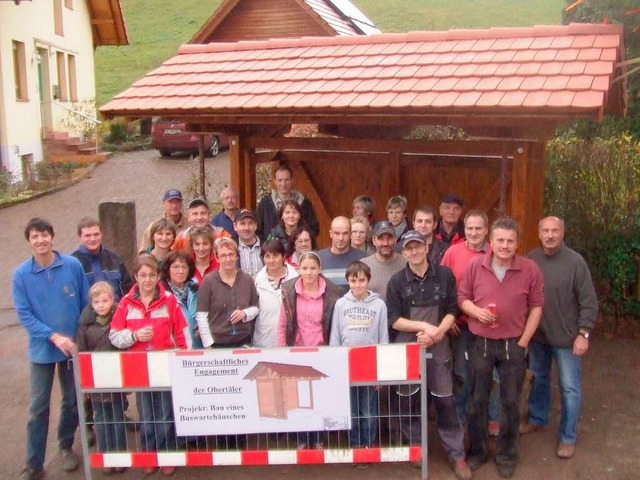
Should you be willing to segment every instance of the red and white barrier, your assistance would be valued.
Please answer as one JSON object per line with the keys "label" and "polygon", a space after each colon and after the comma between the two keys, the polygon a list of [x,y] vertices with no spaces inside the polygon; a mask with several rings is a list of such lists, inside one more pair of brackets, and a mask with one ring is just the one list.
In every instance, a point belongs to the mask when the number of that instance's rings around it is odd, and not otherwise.
{"label": "red and white barrier", "polygon": [[[136,468],[161,466],[224,466],[349,463],[370,463],[420,461],[422,450],[420,446],[400,446],[360,449],[284,450],[269,450],[182,452],[139,452],[89,453],[89,461],[92,468],[115,467],[132,467]],[[169,360],[172,355],[185,356],[198,356],[206,354],[203,350],[185,351],[139,352],[81,352],[77,358],[78,379],[81,393],[129,391],[144,388],[170,388]],[[420,348],[417,344],[392,344],[385,345],[349,348],[349,380],[351,384],[366,383],[372,384],[388,382],[419,381],[421,373]],[[260,349],[238,349],[231,352],[235,355],[248,355],[259,353]],[[293,356],[297,353],[314,351],[318,348],[289,348],[289,353]]]}

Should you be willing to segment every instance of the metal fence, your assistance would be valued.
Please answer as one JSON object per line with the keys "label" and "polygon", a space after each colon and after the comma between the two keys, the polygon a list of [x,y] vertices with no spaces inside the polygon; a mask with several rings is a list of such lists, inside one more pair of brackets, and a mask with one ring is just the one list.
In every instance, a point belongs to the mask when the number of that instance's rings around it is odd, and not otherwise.
{"label": "metal fence", "polygon": [[[354,430],[202,436],[176,436],[173,420],[169,359],[175,352],[136,352],[82,353],[77,356],[75,370],[82,443],[86,478],[91,480],[92,468],[137,468],[170,466],[183,467],[342,463],[367,464],[385,462],[413,462],[421,466],[423,479],[427,479],[427,389],[421,387],[426,379],[426,352],[415,343],[349,348],[349,377],[352,426],[358,424],[357,438]],[[94,430],[98,441],[92,449],[88,447],[87,428]],[[240,353],[229,349],[229,354]]]}

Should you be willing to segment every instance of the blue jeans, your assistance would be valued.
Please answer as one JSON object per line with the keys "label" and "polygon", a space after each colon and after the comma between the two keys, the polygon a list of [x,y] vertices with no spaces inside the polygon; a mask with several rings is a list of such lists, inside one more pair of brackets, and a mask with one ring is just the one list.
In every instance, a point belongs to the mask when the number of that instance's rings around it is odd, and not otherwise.
{"label": "blue jeans", "polygon": [[515,465],[518,457],[519,401],[526,370],[525,349],[517,345],[517,339],[492,340],[470,334],[469,345],[469,357],[471,392],[468,433],[471,446],[469,456],[485,461],[488,455],[487,441],[488,425],[488,407],[494,367],[497,369],[500,380],[500,430],[497,443],[495,460],[497,464]]}
{"label": "blue jeans", "polygon": [[549,345],[533,341],[529,344],[529,367],[532,371],[534,377],[531,388],[529,403],[530,417],[529,421],[532,425],[543,426],[549,424],[549,414],[552,400],[551,393],[551,373],[552,359],[555,359],[557,365],[561,397],[561,416],[558,436],[559,442],[572,444],[576,443],[576,436],[581,400],[581,357],[573,354],[572,348],[553,347]]}
{"label": "blue jeans", "polygon": [[124,401],[125,394],[119,393],[114,393],[110,394],[95,394],[91,396],[93,409],[95,417],[95,425],[98,448],[100,452],[126,451],[127,447],[125,426]]}
{"label": "blue jeans", "polygon": [[358,387],[350,387],[352,426],[350,434],[350,444],[352,448],[372,447],[375,443],[377,435],[377,421],[379,413],[378,395],[374,387],[370,386],[362,386]]}
{"label": "blue jeans", "polygon": [[30,363],[30,400],[29,417],[27,425],[27,466],[35,470],[43,470],[48,433],[50,410],[50,400],[54,374],[57,366],[58,379],[62,396],[61,401],[61,409],[57,434],[60,449],[69,449],[73,446],[74,437],[78,424],[78,418],[77,403],[73,367],[71,362],[64,361],[56,363],[46,364]]}
{"label": "blue jeans", "polygon": [[172,406],[172,399],[171,392],[165,391],[156,391],[152,392],[136,392],[136,400],[141,426],[141,449],[144,451],[158,451],[167,450],[171,451],[177,448],[176,442],[175,427]]}

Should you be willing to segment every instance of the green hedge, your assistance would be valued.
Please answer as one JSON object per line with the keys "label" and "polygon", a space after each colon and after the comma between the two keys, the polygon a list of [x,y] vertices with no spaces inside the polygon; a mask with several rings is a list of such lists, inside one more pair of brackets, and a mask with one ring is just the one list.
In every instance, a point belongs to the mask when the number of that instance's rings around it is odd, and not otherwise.
{"label": "green hedge", "polygon": [[640,323],[640,289],[638,285],[640,253],[640,143],[627,133],[619,133],[607,138],[597,138],[586,139],[568,135],[556,137],[547,144],[545,191],[545,214],[561,216],[565,221],[566,229],[565,240],[567,244],[584,255],[590,266],[599,297],[602,312],[606,321],[614,328],[620,321]]}

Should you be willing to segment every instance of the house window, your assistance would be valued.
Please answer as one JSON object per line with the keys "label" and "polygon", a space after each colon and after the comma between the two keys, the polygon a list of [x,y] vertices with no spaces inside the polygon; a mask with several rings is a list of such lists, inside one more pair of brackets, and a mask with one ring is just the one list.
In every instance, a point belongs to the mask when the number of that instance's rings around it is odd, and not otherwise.
{"label": "house window", "polygon": [[63,36],[64,35],[63,26],[63,17],[62,4],[62,0],[53,0],[54,20],[54,30],[55,34]]}
{"label": "house window", "polygon": [[56,52],[57,68],[58,77],[59,96],[58,100],[63,101],[68,101],[67,86],[67,78],[65,60],[65,54],[62,52]]}
{"label": "house window", "polygon": [[15,94],[17,100],[28,100],[26,64],[25,45],[23,42],[13,41],[12,45],[13,53],[14,76],[15,86]]}
{"label": "house window", "polygon": [[64,2],[67,9],[73,10],[73,0],[65,0]]}
{"label": "house window", "polygon": [[77,102],[78,100],[77,86],[76,69],[76,59],[75,55],[68,55],[67,62],[68,71],[69,87],[69,97],[72,102]]}

